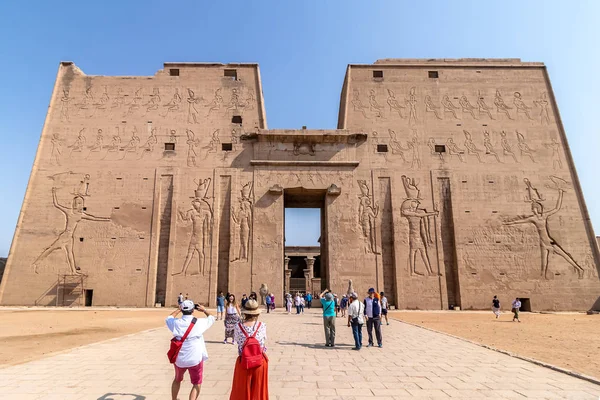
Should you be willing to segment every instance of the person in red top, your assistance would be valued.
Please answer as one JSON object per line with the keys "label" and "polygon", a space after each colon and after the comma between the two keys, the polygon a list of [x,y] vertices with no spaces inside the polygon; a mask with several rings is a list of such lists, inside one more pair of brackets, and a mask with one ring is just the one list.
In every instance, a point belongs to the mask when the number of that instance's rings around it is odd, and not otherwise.
{"label": "person in red top", "polygon": [[[238,344],[238,357],[236,361],[230,397],[230,400],[268,400],[268,359],[266,355],[266,341],[267,337],[265,324],[257,321],[261,312],[257,301],[252,299],[247,301],[242,312],[243,318],[243,322],[236,325],[234,335],[235,342]],[[262,348],[264,358],[261,366],[250,369],[246,369],[242,364],[242,354],[247,337],[254,336]]]}

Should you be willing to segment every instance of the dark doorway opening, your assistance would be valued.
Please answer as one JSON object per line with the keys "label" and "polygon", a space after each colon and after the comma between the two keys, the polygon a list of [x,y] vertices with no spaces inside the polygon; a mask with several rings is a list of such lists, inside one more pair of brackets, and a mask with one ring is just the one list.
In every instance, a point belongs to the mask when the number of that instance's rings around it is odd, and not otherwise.
{"label": "dark doorway opening", "polygon": [[86,289],[85,291],[84,289],[85,305],[87,307],[91,307],[93,304],[93,289]]}
{"label": "dark doorway opening", "polygon": [[531,312],[531,305],[530,298],[519,298],[521,302],[521,306],[520,311],[527,312]]}

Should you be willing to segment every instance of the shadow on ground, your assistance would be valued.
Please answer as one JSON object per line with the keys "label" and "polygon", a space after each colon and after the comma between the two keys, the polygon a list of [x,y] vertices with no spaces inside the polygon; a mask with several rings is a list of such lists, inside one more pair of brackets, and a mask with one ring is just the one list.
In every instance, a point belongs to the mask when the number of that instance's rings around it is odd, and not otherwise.
{"label": "shadow on ground", "polygon": [[147,398],[144,396],[135,394],[121,393],[107,393],[97,399],[98,400],[144,400]]}

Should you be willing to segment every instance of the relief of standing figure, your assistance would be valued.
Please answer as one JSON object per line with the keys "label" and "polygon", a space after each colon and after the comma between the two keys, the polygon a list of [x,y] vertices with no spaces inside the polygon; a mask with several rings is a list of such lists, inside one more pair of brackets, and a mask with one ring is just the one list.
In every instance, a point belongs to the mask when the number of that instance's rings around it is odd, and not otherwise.
{"label": "relief of standing figure", "polygon": [[231,214],[235,224],[239,226],[238,234],[239,240],[238,245],[239,247],[237,257],[232,261],[244,260],[248,260],[250,241],[250,235],[252,224],[252,206],[253,204],[251,199],[252,189],[252,182],[249,182],[242,187],[240,203],[237,212],[232,209]]}
{"label": "relief of standing figure", "polygon": [[363,234],[368,243],[368,251],[374,254],[380,254],[377,248],[376,239],[376,219],[379,213],[379,204],[372,205],[373,201],[369,193],[369,188],[365,180],[358,180],[359,187],[361,191],[361,195],[359,195],[360,202],[358,211],[359,225],[361,226]]}

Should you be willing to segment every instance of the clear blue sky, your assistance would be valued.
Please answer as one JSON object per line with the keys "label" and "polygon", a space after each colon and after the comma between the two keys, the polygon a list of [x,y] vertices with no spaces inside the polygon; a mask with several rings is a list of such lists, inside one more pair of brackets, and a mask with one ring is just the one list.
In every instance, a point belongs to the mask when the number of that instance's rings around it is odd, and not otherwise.
{"label": "clear blue sky", "polygon": [[[73,60],[85,73],[109,75],[152,75],[167,61],[256,62],[260,63],[269,128],[336,128],[339,96],[347,63],[371,63],[380,58],[518,57],[526,61],[541,61],[547,64],[595,229],[600,232],[600,189],[596,181],[598,152],[600,141],[596,120],[599,110],[600,70],[600,1],[427,1],[282,0],[260,1],[181,0],[176,2],[144,0],[66,1],[0,1],[0,131],[4,140],[0,168],[4,192],[0,200],[0,257],[8,253],[59,63],[63,60]],[[287,244],[312,244],[316,239],[314,229],[288,231]],[[318,220],[300,216],[301,220]]]}

